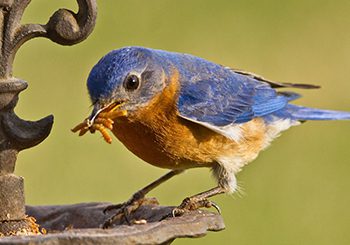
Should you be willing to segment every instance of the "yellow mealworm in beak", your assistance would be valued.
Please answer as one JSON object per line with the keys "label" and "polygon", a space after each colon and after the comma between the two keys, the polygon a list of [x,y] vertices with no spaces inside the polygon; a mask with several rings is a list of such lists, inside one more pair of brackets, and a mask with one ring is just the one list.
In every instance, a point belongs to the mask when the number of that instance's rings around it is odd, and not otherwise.
{"label": "yellow mealworm in beak", "polygon": [[103,125],[99,124],[93,124],[92,127],[93,128],[99,131],[102,135],[105,141],[110,144],[112,142],[112,138],[109,134],[107,130]]}

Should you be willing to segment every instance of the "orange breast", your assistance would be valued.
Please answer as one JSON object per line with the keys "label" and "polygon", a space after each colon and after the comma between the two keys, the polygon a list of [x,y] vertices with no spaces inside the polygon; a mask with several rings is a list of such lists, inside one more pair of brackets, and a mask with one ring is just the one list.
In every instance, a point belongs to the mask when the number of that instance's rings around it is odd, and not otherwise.
{"label": "orange breast", "polygon": [[177,79],[172,79],[172,82],[158,95],[151,101],[147,107],[127,117],[114,123],[113,134],[133,153],[145,161],[151,164],[162,168],[177,169],[183,169],[195,167],[208,167],[213,165],[218,157],[229,152],[232,153],[242,154],[243,149],[256,152],[261,151],[262,139],[262,131],[254,133],[249,130],[249,137],[239,144],[215,132],[200,125],[186,120],[179,117],[176,105],[177,94],[179,86]]}

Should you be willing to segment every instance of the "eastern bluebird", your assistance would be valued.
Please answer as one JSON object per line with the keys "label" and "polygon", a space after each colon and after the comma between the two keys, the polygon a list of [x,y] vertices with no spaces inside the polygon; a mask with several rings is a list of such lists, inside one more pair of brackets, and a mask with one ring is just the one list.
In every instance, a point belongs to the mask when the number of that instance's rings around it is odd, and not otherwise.
{"label": "eastern bluebird", "polygon": [[[350,119],[350,113],[346,112],[314,109],[290,104],[290,102],[300,97],[297,93],[276,90],[287,87],[308,89],[319,87],[312,85],[274,82],[250,73],[234,70],[191,55],[163,51],[140,47],[126,47],[121,49],[112,51],[102,58],[93,68],[88,78],[87,85],[93,107],[93,111],[90,117],[73,129],[74,132],[80,131],[80,135],[90,132],[100,131],[107,142],[112,142],[107,132],[108,128],[132,152],[145,161],[157,167],[172,169],[169,173],[135,193],[129,201],[106,209],[120,208],[116,215],[124,212],[127,206],[135,204],[156,186],[189,168],[202,167],[211,168],[218,185],[212,189],[187,198],[173,211],[173,215],[179,215],[188,210],[213,206],[218,209],[217,205],[206,198],[223,193],[233,193],[237,188],[236,175],[243,166],[255,159],[260,151],[264,149],[284,130],[308,120],[343,120]],[[107,228],[116,218],[112,216],[105,224]]]}

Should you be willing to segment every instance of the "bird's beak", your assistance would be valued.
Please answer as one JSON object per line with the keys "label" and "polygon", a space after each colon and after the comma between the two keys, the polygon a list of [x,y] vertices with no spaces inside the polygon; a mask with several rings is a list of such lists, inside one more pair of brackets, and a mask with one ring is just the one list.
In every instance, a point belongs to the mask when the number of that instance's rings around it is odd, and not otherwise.
{"label": "bird's beak", "polygon": [[125,100],[118,100],[104,105],[99,103],[95,104],[92,112],[90,116],[87,120],[87,123],[89,127],[94,124],[95,119],[100,115],[104,114],[103,117],[108,117],[106,118],[114,119],[118,117],[125,116],[127,115],[127,111],[123,110],[120,110],[120,107],[127,101]]}

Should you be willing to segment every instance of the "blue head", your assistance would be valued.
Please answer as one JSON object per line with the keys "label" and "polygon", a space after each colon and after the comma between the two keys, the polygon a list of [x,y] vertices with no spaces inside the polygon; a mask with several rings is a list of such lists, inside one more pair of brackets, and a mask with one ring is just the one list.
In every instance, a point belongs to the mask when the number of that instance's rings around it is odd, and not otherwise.
{"label": "blue head", "polygon": [[113,103],[123,103],[120,108],[125,110],[130,114],[147,105],[148,102],[165,87],[166,81],[166,73],[162,66],[165,65],[160,62],[156,55],[152,50],[140,47],[127,47],[121,49],[112,51],[103,57],[93,68],[88,78],[87,85],[91,100],[94,106],[94,110],[93,114],[107,105]]}

